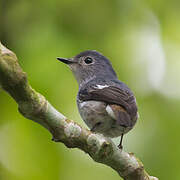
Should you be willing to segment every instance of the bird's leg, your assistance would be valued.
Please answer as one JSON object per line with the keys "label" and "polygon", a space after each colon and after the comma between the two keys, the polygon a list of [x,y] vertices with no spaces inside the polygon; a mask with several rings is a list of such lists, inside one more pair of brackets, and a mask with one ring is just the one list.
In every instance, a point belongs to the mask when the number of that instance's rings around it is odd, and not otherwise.
{"label": "bird's leg", "polygon": [[119,149],[123,149],[122,143],[123,137],[124,134],[121,135],[120,144],[118,146]]}
{"label": "bird's leg", "polygon": [[96,123],[93,127],[92,127],[90,131],[95,132],[95,130],[100,124],[101,126],[101,122]]}

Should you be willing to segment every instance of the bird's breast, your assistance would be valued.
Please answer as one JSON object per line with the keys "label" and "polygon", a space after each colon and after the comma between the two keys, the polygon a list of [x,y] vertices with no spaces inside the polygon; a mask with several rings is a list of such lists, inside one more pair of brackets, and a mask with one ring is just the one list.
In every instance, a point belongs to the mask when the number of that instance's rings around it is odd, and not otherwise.
{"label": "bird's breast", "polygon": [[113,115],[109,115],[109,111],[110,113],[110,114],[114,112],[111,112],[110,107],[107,103],[99,101],[78,101],[77,99],[77,101],[79,112],[82,118],[89,128],[92,129],[97,123],[101,123],[100,124],[95,130],[96,132],[101,133],[106,136],[111,137],[117,137],[124,133],[128,132],[130,130],[129,128],[125,128],[121,126],[119,126],[116,122],[115,116],[112,114]]}
{"label": "bird's breast", "polygon": [[77,103],[78,105],[79,112],[82,118],[88,126],[90,129],[94,127],[95,124],[99,122],[103,122],[108,120],[111,119],[107,116],[106,107],[106,103],[98,101],[82,101],[84,102],[79,102]]}

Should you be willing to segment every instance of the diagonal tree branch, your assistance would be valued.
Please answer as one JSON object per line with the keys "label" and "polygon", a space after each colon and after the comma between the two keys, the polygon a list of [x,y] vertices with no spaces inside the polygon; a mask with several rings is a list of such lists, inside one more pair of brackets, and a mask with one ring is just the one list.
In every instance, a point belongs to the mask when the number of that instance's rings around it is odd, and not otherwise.
{"label": "diagonal tree branch", "polygon": [[28,83],[26,74],[21,68],[18,62],[16,55],[1,44],[0,45],[0,87],[6,91],[17,103],[19,112],[25,117],[34,121],[40,124],[50,131],[53,137],[54,141],[63,143],[69,148],[78,148],[89,154],[94,161],[105,164],[109,166],[115,170],[123,179],[128,180],[159,180],[156,178],[148,175],[139,159],[136,158],[132,153],[128,153],[118,149],[113,142],[109,139],[101,135],[93,133],[74,122],[68,119],[54,108],[44,97],[33,89]]}

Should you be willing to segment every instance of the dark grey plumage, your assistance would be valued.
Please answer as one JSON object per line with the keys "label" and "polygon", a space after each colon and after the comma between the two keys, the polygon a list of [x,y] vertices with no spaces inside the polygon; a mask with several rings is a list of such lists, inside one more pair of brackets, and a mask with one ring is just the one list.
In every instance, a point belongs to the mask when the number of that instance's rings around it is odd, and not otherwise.
{"label": "dark grey plumage", "polygon": [[86,124],[90,127],[92,131],[98,132],[110,137],[114,137],[121,136],[129,131],[135,124],[138,117],[136,99],[134,95],[130,89],[123,82],[119,81],[115,72],[112,67],[110,61],[103,55],[96,51],[89,51],[85,51],[70,59],[58,58],[60,60],[65,63],[69,65],[77,80],[79,85],[79,91],[77,97],[77,102],[79,111],[82,117]]}

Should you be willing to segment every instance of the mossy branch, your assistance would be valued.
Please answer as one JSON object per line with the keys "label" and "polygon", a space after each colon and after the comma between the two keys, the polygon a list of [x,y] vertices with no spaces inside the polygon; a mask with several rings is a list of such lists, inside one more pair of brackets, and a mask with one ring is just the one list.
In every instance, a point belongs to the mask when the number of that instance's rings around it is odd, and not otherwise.
{"label": "mossy branch", "polygon": [[53,137],[54,141],[63,143],[69,148],[78,148],[89,154],[94,161],[105,164],[109,166],[115,170],[123,179],[128,180],[157,180],[157,178],[148,175],[144,169],[143,165],[140,160],[136,158],[133,154],[118,149],[114,143],[109,139],[99,134],[95,134],[84,128],[79,125],[73,121],[69,120],[63,115],[54,108],[42,95],[37,92],[29,85],[26,74],[19,65],[16,55],[1,44],[0,45],[0,87],[6,91],[17,103],[19,112],[25,117],[34,121],[40,124],[50,131]]}

